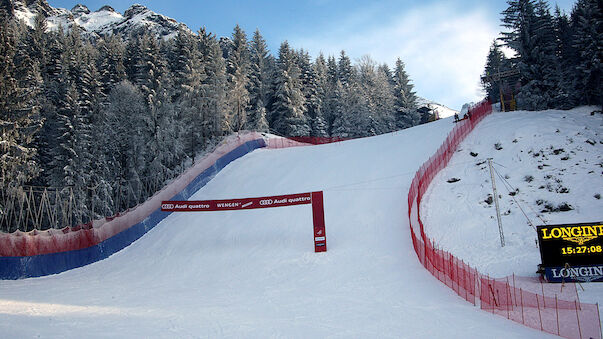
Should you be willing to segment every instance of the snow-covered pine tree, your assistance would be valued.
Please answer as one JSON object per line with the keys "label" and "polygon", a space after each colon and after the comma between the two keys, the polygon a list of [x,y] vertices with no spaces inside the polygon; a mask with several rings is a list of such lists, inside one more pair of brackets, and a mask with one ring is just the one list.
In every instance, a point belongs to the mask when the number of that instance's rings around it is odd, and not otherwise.
{"label": "snow-covered pine tree", "polygon": [[394,112],[395,112],[394,104],[395,100],[393,93],[393,77],[389,68],[385,63],[377,67],[376,73],[375,86],[376,84],[375,94],[376,110],[379,121],[380,128],[379,133],[380,134],[391,132],[397,130],[396,125]]}
{"label": "snow-covered pine tree", "polygon": [[578,0],[572,13],[571,20],[574,36],[572,47],[578,52],[573,80],[575,90],[578,95],[578,104],[603,105],[603,87],[602,83],[603,71],[602,59],[603,41],[603,13],[601,7],[601,1],[595,0]]}
{"label": "snow-covered pine tree", "polygon": [[350,58],[346,54],[344,50],[342,50],[338,59],[337,72],[338,79],[344,87],[351,86],[353,81],[355,81],[354,76],[355,78],[355,71],[352,65]]}
{"label": "snow-covered pine tree", "polygon": [[57,143],[51,152],[52,156],[50,184],[54,187],[60,188],[66,199],[73,199],[72,223],[82,223],[89,215],[91,178],[92,174],[93,150],[92,144],[93,140],[92,121],[96,108],[96,100],[99,96],[98,74],[96,70],[95,52],[88,43],[83,43],[78,27],[73,27],[65,39],[65,48],[62,57],[62,72],[59,87],[59,101],[55,125],[57,133]]}
{"label": "snow-covered pine tree", "polygon": [[268,95],[271,77],[271,73],[268,49],[265,41],[261,35],[259,30],[255,30],[252,40],[249,45],[250,57],[250,65],[249,82],[248,86],[250,107],[247,129],[256,131],[267,132],[269,128],[266,113],[266,105],[268,101]]}
{"label": "snow-covered pine tree", "polygon": [[552,91],[555,85],[555,69],[557,61],[555,57],[555,42],[553,34],[552,19],[547,3],[541,0],[537,1],[529,0],[508,0],[509,7],[503,13],[502,26],[508,29],[508,33],[503,31],[501,40],[517,53],[512,62],[516,63],[522,78],[522,86],[517,95],[518,107],[532,110],[543,109],[553,106]]}
{"label": "snow-covered pine tree", "polygon": [[[202,108],[204,100],[203,83],[206,79],[206,75],[199,48],[198,37],[194,37],[184,30],[180,30],[173,42],[171,50],[172,69],[174,88],[172,99],[182,121],[184,122],[182,136],[185,143],[186,154],[194,161],[196,156],[201,150],[206,142],[203,129],[204,119],[202,112]],[[160,121],[165,122],[167,117],[159,117],[158,107],[152,113],[152,119],[153,129],[157,131],[152,135],[156,149],[162,148],[157,137],[160,129],[164,127],[169,129],[169,126],[161,126]],[[169,113],[171,110],[161,110],[162,113]],[[156,170],[165,171],[165,169],[156,168]],[[163,80],[163,87],[168,80]],[[167,104],[167,97],[162,103]]]}
{"label": "snow-covered pine tree", "polygon": [[[0,80],[0,151],[0,188],[6,192],[26,183],[38,175],[38,165],[35,161],[36,150],[33,146],[34,137],[41,124],[39,97],[42,80],[37,62],[28,56],[19,36],[19,30],[26,30],[8,18],[8,13],[0,9],[0,72],[3,76]],[[0,204],[0,210],[7,207]]]}
{"label": "snow-covered pine tree", "polygon": [[356,66],[358,78],[359,92],[355,94],[361,96],[364,104],[363,109],[358,117],[357,128],[356,134],[371,136],[380,134],[382,130],[379,119],[377,105],[377,86],[376,63],[367,54],[361,58]]}
{"label": "snow-covered pine tree", "polygon": [[41,112],[43,123],[41,130],[36,137],[35,144],[38,151],[38,161],[40,165],[41,174],[35,179],[35,184],[41,186],[50,186],[51,178],[53,172],[52,165],[54,151],[58,148],[58,117],[57,113],[63,99],[64,74],[63,57],[65,46],[65,37],[63,31],[59,28],[58,32],[49,32],[45,34],[46,44],[46,64],[41,66],[41,71],[43,79],[43,99]]}
{"label": "snow-covered pine tree", "polygon": [[333,95],[329,100],[331,115],[328,119],[330,123],[330,135],[347,138],[361,135],[365,125],[363,121],[361,121],[362,111],[365,107],[362,102],[363,98],[358,95],[360,89],[357,78],[356,70],[352,66],[350,58],[346,55],[345,51],[342,50],[336,64],[337,68],[333,68],[336,59],[329,58],[327,63],[329,82],[333,82]]}
{"label": "snow-covered pine tree", "polygon": [[405,64],[398,58],[395,64],[393,84],[394,82],[394,99],[395,119],[397,128],[400,129],[408,128],[419,124],[421,117],[417,110],[416,96],[409,78],[405,70]]}
{"label": "snow-covered pine tree", "polygon": [[204,115],[203,119],[205,131],[204,134],[212,137],[223,136],[227,129],[226,124],[226,111],[227,107],[226,103],[227,83],[226,67],[221,48],[219,43],[213,34],[206,32],[205,28],[201,28],[198,33],[200,39],[199,46],[205,67],[206,79],[203,85],[203,91],[205,99],[205,104],[202,111]]}
{"label": "snow-covered pine tree", "polygon": [[116,198],[114,210],[122,211],[137,204],[139,196],[136,189],[140,183],[140,177],[145,165],[145,132],[149,116],[143,94],[132,84],[127,80],[115,85],[109,94],[105,110],[107,123],[105,133],[109,142],[106,146],[107,154],[111,159],[111,163],[115,164],[111,177],[115,179],[113,188]]}
{"label": "snow-covered pine tree", "polygon": [[337,91],[338,71],[337,62],[334,56],[329,56],[326,63],[327,69],[327,76],[325,90],[326,95],[324,100],[322,112],[327,123],[328,130],[327,131],[329,135],[332,135],[333,124],[336,118],[338,109],[338,105]]}
{"label": "snow-covered pine tree", "polygon": [[321,123],[319,121],[315,124],[316,119],[322,119],[321,109],[322,103],[321,98],[318,93],[317,75],[310,59],[308,52],[301,50],[297,52],[296,62],[300,70],[300,79],[302,87],[302,92],[304,96],[305,108],[304,113],[311,129],[309,135],[314,136],[320,136],[316,134],[321,134],[321,130],[314,134],[313,126],[320,128]]}
{"label": "snow-covered pine tree", "polygon": [[566,14],[562,12],[558,5],[556,6],[554,14],[553,23],[556,45],[555,54],[557,58],[556,69],[556,88],[553,92],[554,107],[558,108],[567,109],[577,106],[577,97],[572,85],[572,77],[574,73],[577,56],[577,51],[572,47],[573,39],[573,31],[569,19]]}
{"label": "snow-covered pine tree", "polygon": [[366,121],[362,119],[362,115],[366,106],[364,101],[364,96],[359,95],[360,88],[355,81],[345,86],[337,79],[335,89],[335,109],[334,118],[331,135],[344,138],[350,138],[363,136],[366,131]]}
{"label": "snow-covered pine tree", "polygon": [[319,137],[328,137],[328,125],[324,115],[325,110],[327,109],[326,102],[329,94],[328,71],[326,61],[323,54],[320,52],[313,65],[315,77],[317,96],[320,103],[311,125],[312,135]]}
{"label": "snow-covered pine tree", "polygon": [[307,121],[304,110],[305,99],[303,94],[299,68],[296,63],[294,52],[291,50],[287,41],[281,44],[279,51],[278,67],[274,82],[274,90],[272,102],[272,112],[274,119],[273,128],[279,133],[286,136],[307,136],[310,132],[310,127]]}
{"label": "snow-covered pine tree", "polygon": [[250,66],[250,58],[247,39],[244,31],[237,25],[234,30],[232,37],[232,48],[226,61],[226,66],[228,77],[228,105],[231,111],[229,119],[227,120],[230,131],[237,131],[245,129],[247,122],[247,112],[249,104],[249,94],[248,89]]}
{"label": "snow-covered pine tree", "polygon": [[101,98],[101,102],[105,101],[108,94],[114,85],[126,79],[126,75],[124,62],[126,51],[126,47],[122,39],[117,35],[111,35],[100,38],[97,44],[99,55],[98,69],[100,74]]}

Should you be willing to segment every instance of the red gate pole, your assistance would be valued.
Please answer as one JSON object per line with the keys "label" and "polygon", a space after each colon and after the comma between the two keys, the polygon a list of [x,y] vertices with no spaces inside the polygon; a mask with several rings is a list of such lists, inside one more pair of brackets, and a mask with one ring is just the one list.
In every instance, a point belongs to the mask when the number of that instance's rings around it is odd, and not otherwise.
{"label": "red gate pole", "polygon": [[320,191],[311,193],[312,209],[313,219],[314,233],[315,253],[327,251],[326,241],[325,224],[324,212],[323,192]]}

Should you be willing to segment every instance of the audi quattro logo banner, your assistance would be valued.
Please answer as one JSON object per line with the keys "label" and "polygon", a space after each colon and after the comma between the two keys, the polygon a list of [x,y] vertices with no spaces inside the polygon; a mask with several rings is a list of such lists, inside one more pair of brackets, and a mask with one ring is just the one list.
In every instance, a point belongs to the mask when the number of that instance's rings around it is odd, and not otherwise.
{"label": "audi quattro logo banner", "polygon": [[[572,281],[602,281],[598,273],[603,264],[603,222],[556,225],[543,225],[537,227],[539,245],[542,262],[547,280],[551,282]],[[595,271],[598,274],[590,274]]]}
{"label": "audi quattro logo banner", "polygon": [[161,210],[167,212],[191,212],[214,211],[228,211],[249,209],[270,208],[308,204],[312,204],[312,208],[314,232],[315,252],[326,252],[326,240],[324,214],[323,191],[315,192],[276,196],[239,199],[196,201],[163,201],[161,205]]}
{"label": "audi quattro logo banner", "polygon": [[311,193],[297,194],[278,196],[255,198],[220,200],[196,201],[169,201],[163,202],[161,207],[162,211],[173,212],[213,211],[222,211],[248,209],[266,208],[307,204],[312,203]]}

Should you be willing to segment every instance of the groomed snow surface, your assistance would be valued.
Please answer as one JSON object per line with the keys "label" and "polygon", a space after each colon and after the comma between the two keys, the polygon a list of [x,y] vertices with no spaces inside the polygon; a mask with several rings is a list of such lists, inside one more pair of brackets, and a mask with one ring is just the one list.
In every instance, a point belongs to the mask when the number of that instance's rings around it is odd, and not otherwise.
{"label": "groomed snow surface", "polygon": [[[317,254],[313,252],[311,209],[309,205],[260,210],[200,213],[174,213],[131,246],[103,261],[53,276],[15,281],[0,281],[0,336],[9,338],[36,337],[155,337],[262,338],[275,337],[298,338],[542,338],[548,335],[482,311],[466,302],[428,273],[417,260],[410,239],[406,203],[408,188],[417,168],[435,152],[453,126],[452,119],[445,119],[397,133],[327,145],[276,150],[257,150],[230,164],[191,198],[195,200],[255,197],[323,190],[324,196],[328,252]],[[540,113],[514,113],[508,117],[528,121]],[[499,113],[485,119],[482,126],[487,126],[507,113]],[[484,221],[479,219],[481,232],[495,226]],[[519,137],[533,134],[540,126],[523,133],[516,129]],[[474,227],[474,224],[458,223],[458,227]],[[470,215],[465,215],[471,223],[476,222]],[[437,234],[437,229],[427,229],[432,234]],[[509,235],[509,243],[514,244],[513,236]]]}

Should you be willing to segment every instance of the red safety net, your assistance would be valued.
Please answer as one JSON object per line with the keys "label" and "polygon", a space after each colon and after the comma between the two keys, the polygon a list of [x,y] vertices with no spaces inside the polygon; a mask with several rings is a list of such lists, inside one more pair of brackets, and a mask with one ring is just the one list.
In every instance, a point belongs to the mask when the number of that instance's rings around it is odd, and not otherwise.
{"label": "red safety net", "polygon": [[344,141],[349,139],[338,137],[320,137],[300,136],[295,137],[272,137],[267,140],[267,147],[270,148],[278,148],[276,149],[301,146],[316,145],[326,144],[339,142]]}
{"label": "red safety net", "polygon": [[288,140],[289,139],[303,143],[305,143],[315,145],[325,144],[344,141],[349,139],[338,137],[319,137],[303,136],[299,136],[297,137],[288,137]]}
{"label": "red safety net", "polygon": [[482,119],[492,112],[491,103],[484,101],[470,109],[470,118],[459,121],[436,153],[425,162],[416,173],[408,193],[408,209],[412,242],[419,260],[430,273],[457,293],[462,298],[475,305],[479,302],[480,308],[486,311],[494,313],[535,329],[569,338],[601,338],[601,329],[598,304],[580,303],[575,283],[555,284],[544,283],[537,278],[530,278],[511,276],[498,279],[491,278],[481,273],[450,253],[437,247],[426,234],[420,215],[420,207],[422,198],[433,179],[442,168],[446,167],[457,147]]}

